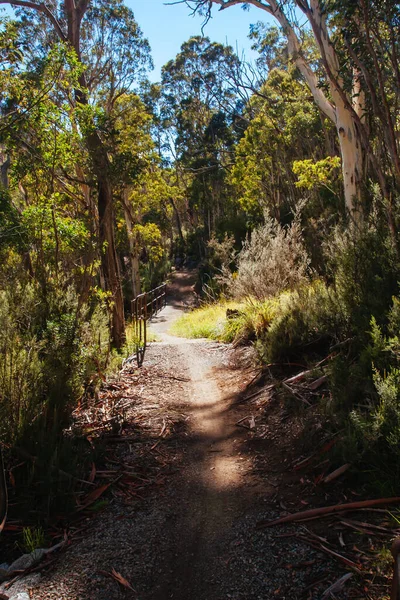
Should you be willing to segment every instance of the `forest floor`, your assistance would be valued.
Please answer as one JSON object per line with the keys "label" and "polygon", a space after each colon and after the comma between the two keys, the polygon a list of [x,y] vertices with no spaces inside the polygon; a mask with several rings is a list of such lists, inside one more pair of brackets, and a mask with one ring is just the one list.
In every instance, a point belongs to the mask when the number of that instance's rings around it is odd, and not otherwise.
{"label": "forest floor", "polygon": [[[389,542],[391,535],[379,530],[386,512],[363,513],[363,517],[339,517],[265,528],[257,525],[295,511],[363,498],[337,481],[322,486],[319,474],[329,466],[324,450],[330,443],[316,427],[304,437],[301,412],[293,417],[274,390],[257,387],[258,373],[251,348],[237,348],[213,342],[175,338],[167,333],[172,323],[192,302],[193,274],[182,272],[173,275],[167,307],[152,321],[151,328],[161,341],[149,344],[142,369],[137,369],[133,362],[126,365],[118,378],[104,386],[96,407],[89,409],[92,422],[112,404],[115,417],[104,440],[105,456],[92,470],[95,490],[82,501],[79,519],[70,525],[67,544],[54,563],[16,582],[5,592],[9,597],[25,589],[33,600],[103,600],[129,598],[145,600],[230,600],[383,598],[388,592],[388,581],[372,562],[383,540]],[[314,451],[316,462],[304,461],[305,470],[298,466]],[[338,592],[329,588],[339,580]],[[370,530],[364,523],[368,515]]]}

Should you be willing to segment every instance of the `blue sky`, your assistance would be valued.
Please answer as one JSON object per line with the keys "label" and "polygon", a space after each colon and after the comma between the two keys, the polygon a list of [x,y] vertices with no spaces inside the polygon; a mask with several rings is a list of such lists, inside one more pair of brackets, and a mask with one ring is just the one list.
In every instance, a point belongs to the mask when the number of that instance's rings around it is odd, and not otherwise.
{"label": "blue sky", "polygon": [[[194,35],[201,35],[202,18],[198,16],[190,16],[190,10],[185,4],[169,5],[164,4],[167,0],[126,0],[126,4],[133,10],[135,17],[143,32],[150,42],[155,69],[151,75],[152,80],[159,81],[161,68],[168,60],[173,59],[179,51],[181,44]],[[234,6],[219,13],[216,6],[213,10],[213,19],[205,26],[204,34],[214,41],[222,43],[227,42],[235,48],[238,47],[239,53],[244,51],[248,60],[255,57],[250,48],[251,44],[247,37],[250,25],[260,20],[265,20],[269,15],[251,6],[249,11],[244,12],[240,6]]]}
{"label": "blue sky", "polygon": [[[155,69],[150,75],[150,79],[154,81],[160,81],[161,75],[161,67],[176,56],[183,42],[187,41],[192,36],[201,34],[201,29],[204,19],[198,15],[190,16],[190,10],[185,4],[167,5],[168,0],[125,0],[126,4],[132,9],[144,35],[150,42]],[[244,52],[247,60],[255,59],[257,55],[251,51],[251,43],[248,37],[250,26],[258,21],[274,21],[265,12],[252,7],[247,12],[237,5],[223,11],[219,12],[217,6],[213,7],[212,18],[204,28],[204,35],[209,37],[213,41],[229,44],[238,50],[239,56]],[[7,5],[2,5],[7,13],[12,13],[11,8]]]}

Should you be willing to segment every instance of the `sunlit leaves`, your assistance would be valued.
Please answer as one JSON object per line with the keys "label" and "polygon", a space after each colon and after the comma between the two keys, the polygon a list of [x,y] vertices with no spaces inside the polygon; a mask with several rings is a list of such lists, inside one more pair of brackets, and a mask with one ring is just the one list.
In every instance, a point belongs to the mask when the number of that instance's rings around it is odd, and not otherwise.
{"label": "sunlit leaves", "polygon": [[333,177],[337,176],[337,171],[341,163],[340,157],[334,156],[336,157],[327,157],[321,160],[315,162],[311,159],[300,160],[294,161],[292,166],[293,172],[297,176],[298,180],[295,184],[297,188],[311,189],[316,188],[322,185],[327,186],[331,181]]}

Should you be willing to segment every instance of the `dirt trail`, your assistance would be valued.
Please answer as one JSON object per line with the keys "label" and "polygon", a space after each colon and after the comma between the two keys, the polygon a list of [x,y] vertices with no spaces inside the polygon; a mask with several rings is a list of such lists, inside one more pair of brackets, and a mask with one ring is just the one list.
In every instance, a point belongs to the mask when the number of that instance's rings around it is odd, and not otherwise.
{"label": "dirt trail", "polygon": [[[48,572],[36,573],[12,586],[12,592],[29,590],[31,600],[168,600],[318,600],[328,586],[343,574],[343,569],[296,536],[296,527],[287,526],[257,531],[258,520],[277,518],[284,510],[299,510],[315,494],[312,480],[302,479],[300,491],[299,475],[291,468],[296,431],[286,420],[284,409],[267,394],[261,397],[262,419],[256,406],[236,401],[254,376],[247,351],[238,352],[228,346],[203,340],[187,340],[173,337],[168,332],[172,322],[191,304],[193,276],[185,272],[174,275],[167,307],[153,320],[151,327],[162,341],[150,344],[142,369],[131,368],[118,381],[133,408],[126,416],[126,429],[120,435],[116,449],[107,445],[105,469],[116,469],[116,482],[129,470],[134,471],[133,488],[123,483],[110,487],[106,506],[97,513],[71,528],[71,545]],[[250,417],[257,419],[257,435],[236,425]],[[109,574],[114,570],[125,578],[134,590],[121,586]],[[336,594],[338,599],[350,596]]]}
{"label": "dirt trail", "polygon": [[[172,303],[161,316],[153,320],[151,328],[161,338],[167,352],[168,345],[177,347],[180,359],[189,373],[190,383],[190,394],[186,401],[186,409],[191,416],[190,434],[195,441],[191,447],[180,479],[177,483],[176,494],[182,507],[172,527],[168,527],[166,533],[169,544],[164,558],[161,582],[154,598],[172,598],[182,600],[191,598],[210,599],[218,593],[215,586],[222,573],[218,572],[224,564],[217,567],[226,534],[240,516],[243,506],[241,495],[234,492],[240,486],[244,464],[235,447],[235,427],[229,410],[236,390],[224,385],[224,366],[221,362],[222,348],[197,340],[186,340],[168,335],[165,330],[180,316],[182,293],[179,289],[172,295]],[[181,275],[177,281],[182,281],[186,275]]]}

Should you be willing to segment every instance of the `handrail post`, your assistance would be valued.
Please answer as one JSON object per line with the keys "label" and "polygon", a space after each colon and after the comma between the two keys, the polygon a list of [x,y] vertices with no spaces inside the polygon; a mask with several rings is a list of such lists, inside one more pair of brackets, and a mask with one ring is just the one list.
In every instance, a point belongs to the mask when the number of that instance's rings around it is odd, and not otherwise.
{"label": "handrail post", "polygon": [[143,364],[144,356],[147,343],[147,321],[150,319],[166,306],[166,283],[164,283],[149,291],[138,295],[131,302],[131,312],[134,323],[135,335],[137,339],[136,346],[137,363],[139,367]]}

